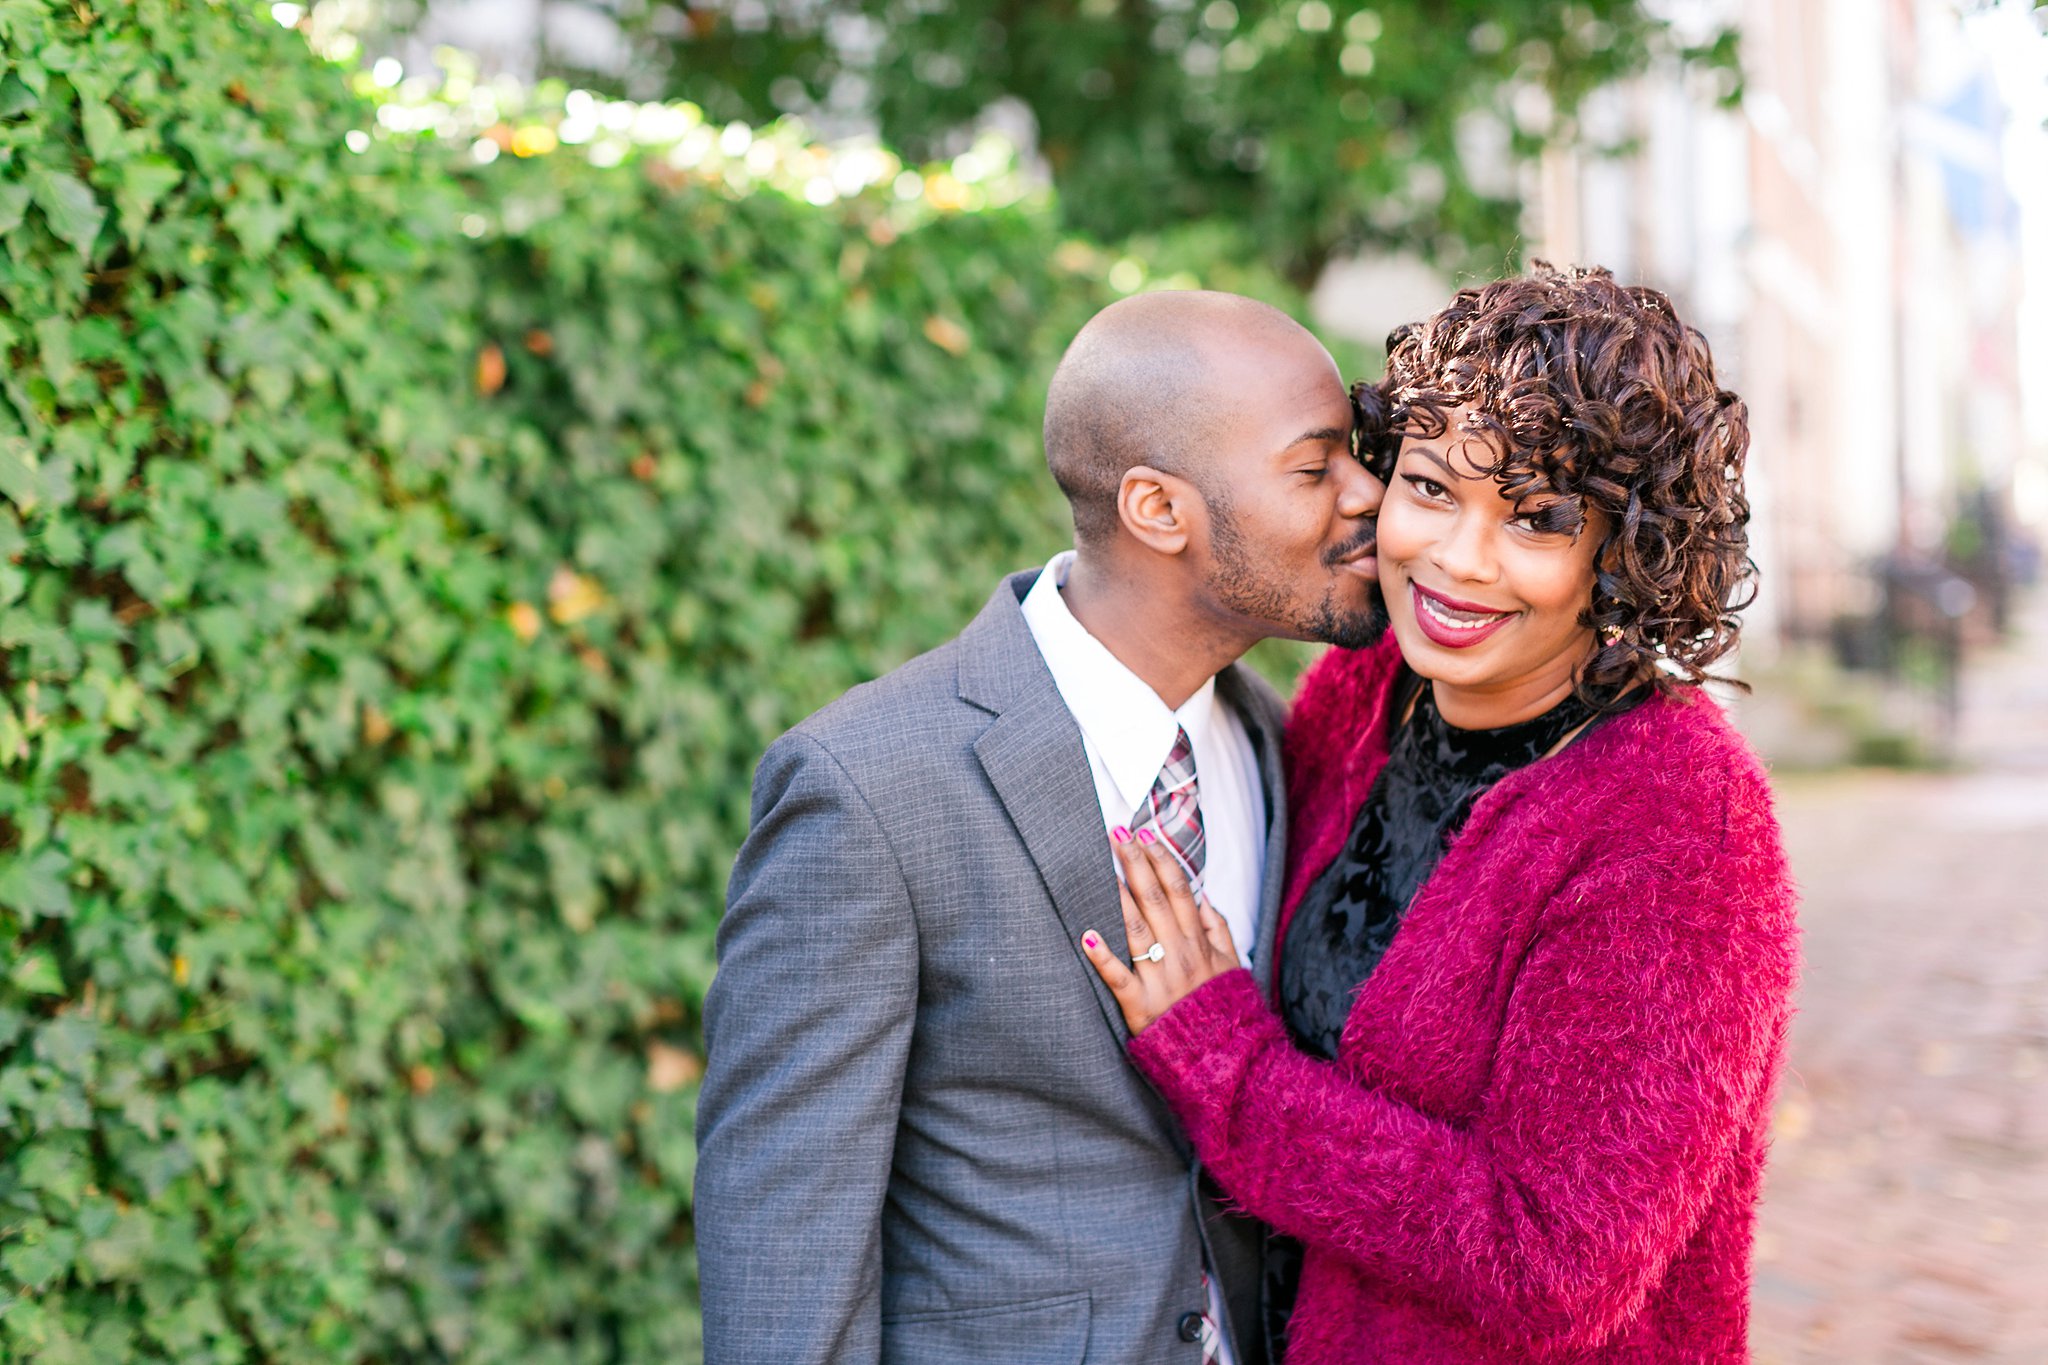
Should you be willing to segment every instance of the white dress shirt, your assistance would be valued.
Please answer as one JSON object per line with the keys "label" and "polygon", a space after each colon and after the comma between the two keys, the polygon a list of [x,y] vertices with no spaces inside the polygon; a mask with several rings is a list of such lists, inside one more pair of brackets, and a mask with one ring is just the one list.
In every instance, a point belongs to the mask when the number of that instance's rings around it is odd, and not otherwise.
{"label": "white dress shirt", "polygon": [[[1205,834],[1203,892],[1229,925],[1242,964],[1248,966],[1257,930],[1264,871],[1266,808],[1255,749],[1233,708],[1217,699],[1213,676],[1177,710],[1170,707],[1074,618],[1061,593],[1076,554],[1070,550],[1054,556],[1021,603],[1022,614],[1064,702],[1081,730],[1106,831],[1131,826],[1184,727],[1194,755],[1197,799]],[[1221,1292],[1213,1282],[1207,1283],[1210,1322],[1222,1321]],[[1227,1339],[1214,1342],[1216,1365],[1235,1365]],[[1103,857],[1116,862],[1106,837]]]}
{"label": "white dress shirt", "polygon": [[1198,804],[1207,838],[1202,886],[1210,902],[1229,924],[1242,963],[1250,965],[1263,884],[1266,823],[1265,797],[1253,744],[1233,708],[1217,699],[1213,676],[1178,709],[1169,708],[1153,689],[1129,670],[1071,614],[1060,591],[1076,555],[1070,549],[1054,557],[1026,595],[1020,609],[1062,698],[1081,730],[1106,830],[1134,826],[1133,816],[1147,797],[1182,728],[1189,736],[1195,763]]}

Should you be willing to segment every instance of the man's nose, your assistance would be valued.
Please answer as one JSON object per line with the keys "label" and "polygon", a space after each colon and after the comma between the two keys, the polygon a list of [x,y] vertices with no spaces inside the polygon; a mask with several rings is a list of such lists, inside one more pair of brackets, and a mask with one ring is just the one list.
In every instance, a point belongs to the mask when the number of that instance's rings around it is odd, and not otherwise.
{"label": "man's nose", "polygon": [[1340,462],[1346,473],[1339,493],[1338,510],[1341,516],[1354,519],[1375,515],[1379,509],[1386,491],[1385,484],[1378,478],[1357,458]]}

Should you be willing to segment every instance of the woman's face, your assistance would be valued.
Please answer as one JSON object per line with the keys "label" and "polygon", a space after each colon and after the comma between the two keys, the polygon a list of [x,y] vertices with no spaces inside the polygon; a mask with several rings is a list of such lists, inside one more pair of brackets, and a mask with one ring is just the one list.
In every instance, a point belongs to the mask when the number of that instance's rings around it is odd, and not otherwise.
{"label": "woman's face", "polygon": [[1494,728],[1541,714],[1572,691],[1578,667],[1593,648],[1593,631],[1580,623],[1594,588],[1594,555],[1604,530],[1593,508],[1578,533],[1545,529],[1539,514],[1556,497],[1539,493],[1513,503],[1486,469],[1499,455],[1489,439],[1459,429],[1468,409],[1452,411],[1446,432],[1437,438],[1404,437],[1379,517],[1379,568],[1389,614],[1405,659],[1418,674],[1434,681],[1437,705],[1447,721],[1463,729]]}

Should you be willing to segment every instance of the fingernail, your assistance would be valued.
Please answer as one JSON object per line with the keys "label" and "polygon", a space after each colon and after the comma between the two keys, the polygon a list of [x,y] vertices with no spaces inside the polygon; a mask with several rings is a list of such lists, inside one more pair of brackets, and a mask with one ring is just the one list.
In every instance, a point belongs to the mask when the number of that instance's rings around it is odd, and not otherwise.
{"label": "fingernail", "polygon": [[1149,845],[1155,842],[1155,837],[1150,829],[1142,829],[1138,831],[1136,836],[1139,842]]}
{"label": "fingernail", "polygon": [[1112,840],[1118,843],[1124,843],[1129,842],[1132,836],[1129,830],[1122,826],[1117,826],[1111,832]]}
{"label": "fingernail", "polygon": [[1086,949],[1093,950],[1100,946],[1101,939],[1092,931],[1083,934],[1082,941]]}

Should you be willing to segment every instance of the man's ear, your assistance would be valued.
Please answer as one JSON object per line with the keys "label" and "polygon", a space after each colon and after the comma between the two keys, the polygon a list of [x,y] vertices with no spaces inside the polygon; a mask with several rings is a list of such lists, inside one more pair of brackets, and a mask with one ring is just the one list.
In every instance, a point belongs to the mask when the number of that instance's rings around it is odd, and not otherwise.
{"label": "man's ear", "polygon": [[1190,481],[1141,464],[1125,471],[1119,486],[1117,502],[1118,517],[1126,532],[1155,552],[1172,555],[1184,552],[1190,541],[1196,509],[1202,505],[1199,496]]}

